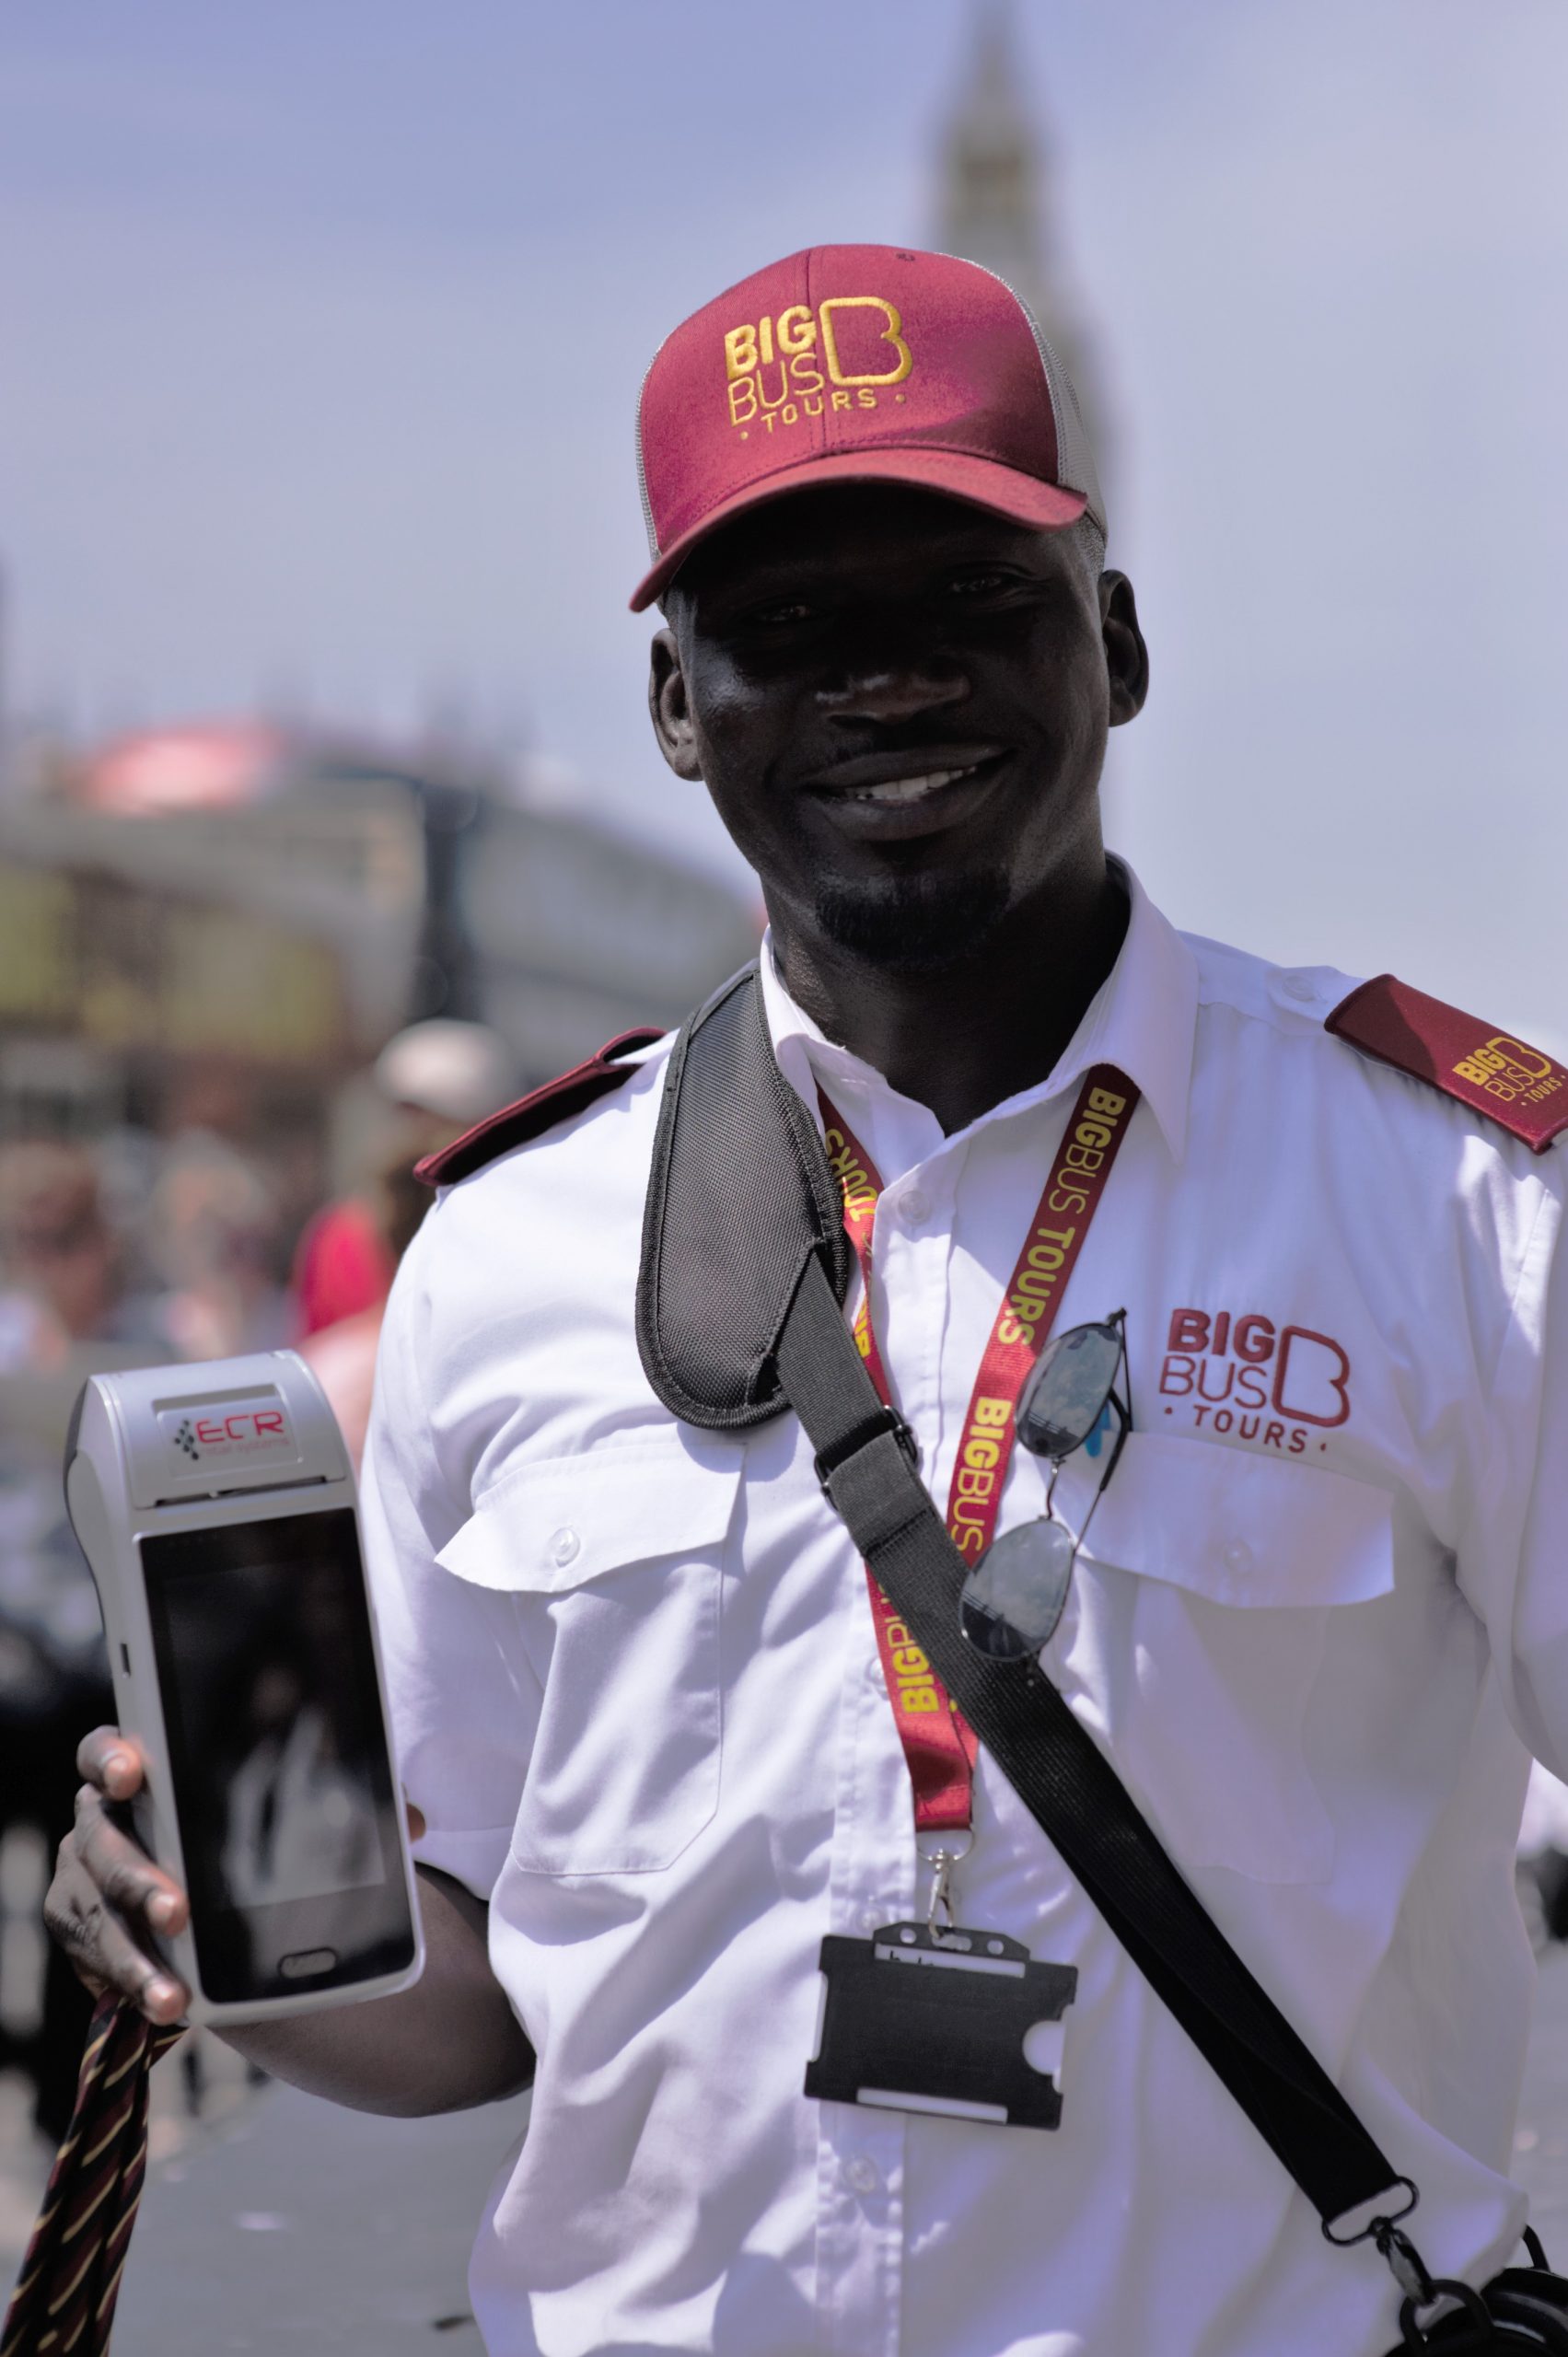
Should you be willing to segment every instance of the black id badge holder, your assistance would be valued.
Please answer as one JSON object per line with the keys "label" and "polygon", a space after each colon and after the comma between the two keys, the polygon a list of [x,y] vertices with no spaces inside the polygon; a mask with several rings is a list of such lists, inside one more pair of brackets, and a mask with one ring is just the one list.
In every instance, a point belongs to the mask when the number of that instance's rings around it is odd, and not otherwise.
{"label": "black id badge holder", "polygon": [[1021,1943],[994,1932],[901,1922],[884,1926],[865,1941],[829,1934],[819,1951],[824,1996],[817,2054],[806,2070],[805,2093],[816,2098],[1048,2130],[1060,2125],[1061,2020],[1076,1991],[1076,1968],[1033,1961]]}

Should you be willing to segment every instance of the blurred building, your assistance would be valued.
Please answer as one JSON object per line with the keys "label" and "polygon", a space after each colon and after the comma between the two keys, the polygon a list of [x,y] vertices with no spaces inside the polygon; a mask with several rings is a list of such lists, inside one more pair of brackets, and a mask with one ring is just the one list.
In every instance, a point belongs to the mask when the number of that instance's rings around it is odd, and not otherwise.
{"label": "blurred building", "polygon": [[299,1191],[319,1184],[323,1129],[335,1089],[405,1023],[436,1014],[488,1021],[511,1046],[519,1087],[551,1075],[634,1023],[671,1023],[756,948],[757,922],[738,895],[660,853],[622,841],[583,819],[520,807],[474,756],[391,758],[374,746],[255,725],[149,732],[56,764],[45,790],[0,798],[0,1133],[101,1134],[121,1126],[160,1132],[192,1126],[265,1136],[273,1162],[296,1142]]}
{"label": "blurred building", "polygon": [[935,242],[940,250],[972,260],[1004,278],[1026,302],[1067,371],[1077,395],[1103,483],[1108,476],[1112,435],[1104,389],[1063,265],[1054,223],[1048,148],[1044,130],[1026,99],[1028,79],[1010,0],[977,0],[970,12],[968,54],[957,75],[956,94],[940,138]]}

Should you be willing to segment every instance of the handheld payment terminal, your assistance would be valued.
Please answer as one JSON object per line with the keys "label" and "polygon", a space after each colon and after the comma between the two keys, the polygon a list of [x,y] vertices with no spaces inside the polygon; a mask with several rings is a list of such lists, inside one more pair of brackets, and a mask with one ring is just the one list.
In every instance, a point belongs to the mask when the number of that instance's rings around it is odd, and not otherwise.
{"label": "handheld payment terminal", "polygon": [[390,1993],[413,1982],[423,1964],[420,1922],[370,1600],[360,1551],[353,1474],[333,1415],[312,1373],[293,1351],[230,1359],[94,1376],[78,1399],[64,1453],[66,1506],[99,1588],[120,1724],[145,1748],[148,1781],[132,1809],[139,1839],[190,1895],[190,1929],[158,1945],[192,1992],[192,2021],[259,2020]]}

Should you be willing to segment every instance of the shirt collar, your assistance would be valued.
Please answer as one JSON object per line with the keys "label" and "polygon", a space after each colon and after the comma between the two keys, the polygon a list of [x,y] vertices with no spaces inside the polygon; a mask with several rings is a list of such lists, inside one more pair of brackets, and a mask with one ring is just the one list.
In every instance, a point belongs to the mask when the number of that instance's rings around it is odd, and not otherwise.
{"label": "shirt collar", "polygon": [[[1046,1102],[1065,1091],[1097,1063],[1113,1064],[1133,1081],[1146,1100],[1174,1160],[1184,1155],[1197,1013],[1198,978],[1194,953],[1148,897],[1127,863],[1114,858],[1109,863],[1126,886],[1130,902],[1129,924],[1115,966],[1088,1006],[1072,1039],[1047,1080],[992,1109],[981,1120],[988,1121]],[[761,946],[761,972],[767,1021],[781,1071],[807,1104],[815,1108],[818,1087],[848,1074],[865,1075],[870,1068],[835,1042],[792,1000],[775,969],[770,931]]]}

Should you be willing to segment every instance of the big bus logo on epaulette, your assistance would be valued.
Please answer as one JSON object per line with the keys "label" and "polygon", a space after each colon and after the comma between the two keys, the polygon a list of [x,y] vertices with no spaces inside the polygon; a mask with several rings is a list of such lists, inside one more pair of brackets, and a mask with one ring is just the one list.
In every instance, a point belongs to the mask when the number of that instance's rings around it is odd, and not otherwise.
{"label": "big bus logo on epaulette", "polygon": [[1496,1035],[1469,1052],[1453,1069],[1454,1075],[1481,1088],[1503,1102],[1539,1103],[1562,1087],[1565,1076],[1551,1059],[1507,1035]]}
{"label": "big bus logo on epaulette", "polygon": [[881,389],[899,386],[912,373],[913,358],[899,308],[883,297],[866,295],[827,297],[815,308],[793,304],[772,317],[732,327],[722,338],[730,422],[745,439],[758,424],[770,435],[830,411],[876,410]]}

